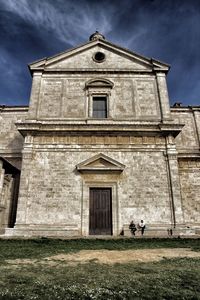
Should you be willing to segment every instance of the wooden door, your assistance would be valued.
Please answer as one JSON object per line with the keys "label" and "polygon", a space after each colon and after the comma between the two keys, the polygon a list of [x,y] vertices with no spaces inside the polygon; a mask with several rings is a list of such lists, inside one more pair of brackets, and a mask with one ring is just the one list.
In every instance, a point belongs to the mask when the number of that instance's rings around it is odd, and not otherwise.
{"label": "wooden door", "polygon": [[89,234],[92,235],[112,235],[112,205],[111,192],[111,188],[90,188],[90,203],[89,224]]}

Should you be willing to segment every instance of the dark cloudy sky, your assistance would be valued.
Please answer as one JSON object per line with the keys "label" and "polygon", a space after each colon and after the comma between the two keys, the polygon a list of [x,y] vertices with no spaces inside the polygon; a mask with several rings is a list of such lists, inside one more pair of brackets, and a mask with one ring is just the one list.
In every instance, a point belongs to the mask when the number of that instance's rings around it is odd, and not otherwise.
{"label": "dark cloudy sky", "polygon": [[51,56],[87,41],[90,34],[97,30],[103,33],[107,40],[148,57],[152,57],[170,64],[171,69],[168,75],[168,85],[171,104],[178,100],[185,105],[200,105],[200,0],[98,0],[0,0],[0,104],[13,105],[28,105],[31,85],[31,77],[27,68],[27,64],[44,57]]}

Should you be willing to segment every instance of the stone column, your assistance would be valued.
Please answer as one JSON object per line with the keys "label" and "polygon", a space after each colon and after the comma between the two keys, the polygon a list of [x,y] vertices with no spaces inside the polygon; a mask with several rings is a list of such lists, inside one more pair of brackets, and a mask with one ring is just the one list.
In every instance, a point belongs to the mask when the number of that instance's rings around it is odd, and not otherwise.
{"label": "stone column", "polygon": [[167,164],[169,179],[170,193],[171,201],[172,217],[172,221],[174,228],[178,227],[183,226],[184,222],[183,212],[182,205],[181,197],[180,182],[178,164],[176,146],[174,143],[174,138],[173,136],[170,136],[166,137],[166,154]]}
{"label": "stone column", "polygon": [[156,77],[158,92],[159,100],[160,102],[161,118],[163,121],[167,120],[171,118],[170,111],[169,99],[168,94],[167,86],[166,82],[166,78],[165,74],[160,72],[161,73],[156,73]]}

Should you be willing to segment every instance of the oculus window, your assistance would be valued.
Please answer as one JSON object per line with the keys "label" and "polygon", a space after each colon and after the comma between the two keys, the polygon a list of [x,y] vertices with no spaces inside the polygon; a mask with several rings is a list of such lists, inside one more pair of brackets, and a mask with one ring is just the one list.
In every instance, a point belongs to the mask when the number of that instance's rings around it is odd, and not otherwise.
{"label": "oculus window", "polygon": [[93,118],[107,118],[107,97],[105,96],[93,96]]}
{"label": "oculus window", "polygon": [[96,52],[94,56],[93,57],[94,61],[99,63],[104,61],[105,59],[105,54],[101,52]]}

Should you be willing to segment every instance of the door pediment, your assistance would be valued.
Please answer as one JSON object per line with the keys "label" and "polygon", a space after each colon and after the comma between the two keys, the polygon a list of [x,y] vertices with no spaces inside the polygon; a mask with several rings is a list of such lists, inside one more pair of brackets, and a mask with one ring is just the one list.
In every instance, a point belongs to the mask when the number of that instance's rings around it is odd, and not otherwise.
{"label": "door pediment", "polygon": [[89,159],[86,160],[76,166],[76,167],[79,172],[94,171],[114,171],[121,172],[124,170],[125,166],[119,162],[105,155],[100,153],[100,154],[94,156]]}

